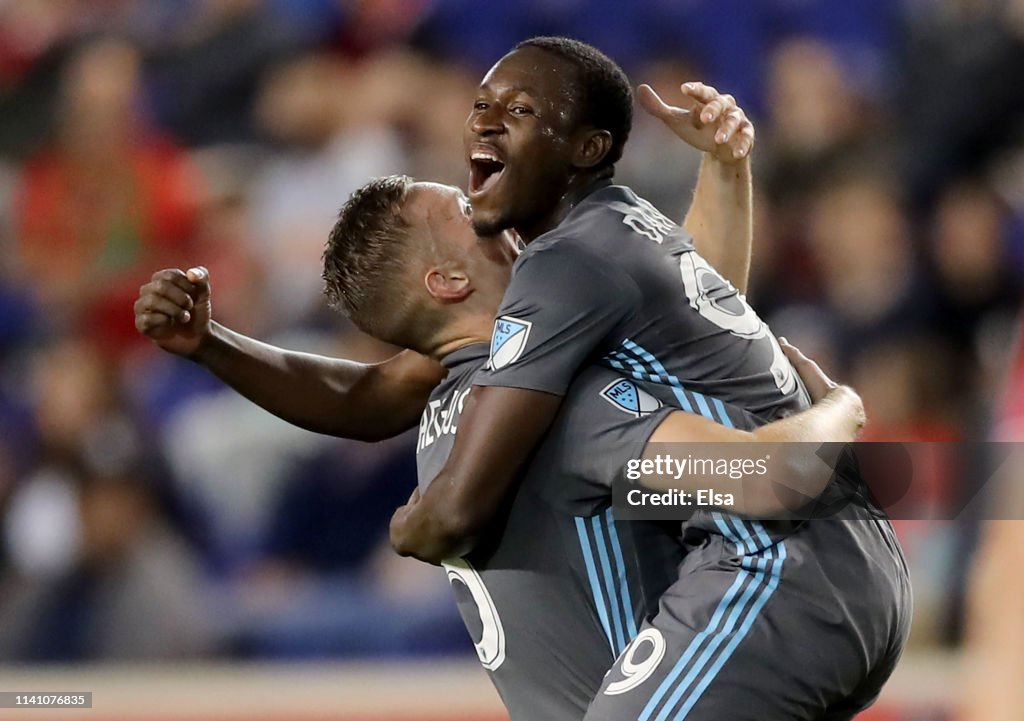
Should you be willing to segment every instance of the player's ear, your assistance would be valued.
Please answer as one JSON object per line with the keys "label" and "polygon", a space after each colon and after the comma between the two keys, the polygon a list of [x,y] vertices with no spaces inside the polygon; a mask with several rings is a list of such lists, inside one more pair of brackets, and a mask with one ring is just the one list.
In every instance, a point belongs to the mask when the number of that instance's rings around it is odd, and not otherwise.
{"label": "player's ear", "polygon": [[471,293],[472,289],[469,277],[463,268],[453,265],[446,265],[431,268],[426,274],[424,280],[428,293],[433,297],[443,301],[456,302],[463,300]]}
{"label": "player's ear", "polygon": [[573,163],[574,167],[585,169],[592,168],[600,164],[612,149],[613,141],[611,133],[606,130],[589,128],[580,131],[575,144]]}

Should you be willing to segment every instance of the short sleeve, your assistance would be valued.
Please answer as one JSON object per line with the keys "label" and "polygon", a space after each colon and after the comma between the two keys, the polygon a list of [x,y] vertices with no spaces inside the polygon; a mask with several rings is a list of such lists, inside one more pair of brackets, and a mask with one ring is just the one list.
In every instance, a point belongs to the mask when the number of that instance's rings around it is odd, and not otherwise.
{"label": "short sleeve", "polygon": [[[678,409],[657,399],[632,380],[604,368],[590,367],[582,372],[572,384],[559,413],[530,466],[536,474],[536,491],[556,508],[573,515],[586,516],[607,503],[613,480],[622,473],[629,460],[642,457],[647,441],[668,414]],[[550,483],[551,478],[559,478],[559,483]]]}
{"label": "short sleeve", "polygon": [[639,292],[632,280],[609,261],[595,258],[584,250],[568,243],[556,243],[520,259],[505,295],[493,329],[489,361],[475,379],[474,384],[529,389],[564,396],[573,378],[586,363],[620,340],[621,329],[639,306]]}

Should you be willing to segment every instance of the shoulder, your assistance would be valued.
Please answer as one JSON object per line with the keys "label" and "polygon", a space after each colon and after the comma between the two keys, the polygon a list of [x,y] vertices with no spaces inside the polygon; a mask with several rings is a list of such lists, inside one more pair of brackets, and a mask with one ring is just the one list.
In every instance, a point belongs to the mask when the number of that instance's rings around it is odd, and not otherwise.
{"label": "shoulder", "polygon": [[587,288],[593,292],[602,289],[623,291],[634,285],[631,277],[616,260],[595,244],[572,236],[550,240],[537,248],[529,247],[518,259],[513,271],[512,285],[528,284],[533,285],[543,285],[547,292],[556,293],[563,290]]}
{"label": "shoulder", "polygon": [[612,185],[598,191],[586,199],[570,216],[564,224],[564,235],[589,241],[591,245],[601,247],[603,252],[617,252],[636,240],[653,241],[659,246],[670,240],[674,241],[682,236],[688,237],[681,225],[667,216],[659,209],[626,186]]}

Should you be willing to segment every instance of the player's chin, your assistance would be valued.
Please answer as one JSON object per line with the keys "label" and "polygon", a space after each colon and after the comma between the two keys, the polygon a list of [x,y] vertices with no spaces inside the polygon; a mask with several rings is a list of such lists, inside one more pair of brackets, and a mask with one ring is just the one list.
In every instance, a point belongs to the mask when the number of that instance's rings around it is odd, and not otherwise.
{"label": "player's chin", "polygon": [[510,227],[508,219],[501,213],[496,211],[478,210],[474,207],[472,219],[472,226],[476,235],[480,237],[485,237],[494,236]]}

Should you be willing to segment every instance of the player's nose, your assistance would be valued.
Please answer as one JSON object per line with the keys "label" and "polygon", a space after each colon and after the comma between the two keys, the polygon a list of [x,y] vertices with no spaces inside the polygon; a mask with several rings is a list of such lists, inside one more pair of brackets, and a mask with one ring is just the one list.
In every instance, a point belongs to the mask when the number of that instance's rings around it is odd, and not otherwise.
{"label": "player's nose", "polygon": [[490,134],[503,132],[504,128],[504,123],[502,122],[503,114],[501,110],[495,103],[484,109],[475,111],[471,119],[470,125],[470,129],[474,134],[482,136]]}

